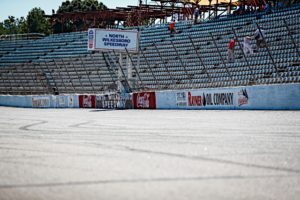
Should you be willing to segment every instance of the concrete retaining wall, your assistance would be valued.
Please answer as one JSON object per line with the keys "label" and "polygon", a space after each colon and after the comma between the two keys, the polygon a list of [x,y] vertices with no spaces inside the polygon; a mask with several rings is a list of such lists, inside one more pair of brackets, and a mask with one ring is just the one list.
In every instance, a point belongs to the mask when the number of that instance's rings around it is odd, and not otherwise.
{"label": "concrete retaining wall", "polygon": [[255,109],[280,110],[300,110],[300,84],[283,84],[281,85],[271,85],[249,86],[241,87],[219,88],[200,89],[188,90],[181,90],[159,91],[155,92],[155,101],[153,104],[148,97],[151,97],[151,93],[148,95],[144,93],[139,93],[132,96],[139,98],[133,101],[138,103],[134,108],[152,108],[153,110],[154,104],[156,109],[240,109],[244,110]]}
{"label": "concrete retaining wall", "polygon": [[[29,108],[105,108],[121,108],[125,107],[125,101],[132,99],[133,107],[137,109],[221,109],[227,109],[256,110],[260,109],[273,110],[300,110],[300,84],[284,84],[280,85],[266,85],[223,88],[195,89],[187,90],[175,90],[151,92],[145,92],[135,93],[132,95],[122,96],[114,95],[59,95],[23,96],[18,96],[4,95],[0,96],[0,106],[28,107]],[[106,104],[111,106],[105,106]]]}

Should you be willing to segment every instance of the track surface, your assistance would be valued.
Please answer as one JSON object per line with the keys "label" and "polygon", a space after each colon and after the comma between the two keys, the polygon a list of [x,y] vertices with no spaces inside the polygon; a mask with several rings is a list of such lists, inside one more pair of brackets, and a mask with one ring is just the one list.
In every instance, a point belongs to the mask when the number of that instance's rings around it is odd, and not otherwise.
{"label": "track surface", "polygon": [[66,200],[80,199],[111,200],[125,199],[132,200],[185,200],[215,200],[219,199],[238,200],[244,199],[259,200],[277,199],[299,200],[300,194],[300,112],[292,111],[212,111],[128,110],[107,111],[103,110],[61,109],[25,109],[0,107],[0,199],[25,200],[45,199]]}

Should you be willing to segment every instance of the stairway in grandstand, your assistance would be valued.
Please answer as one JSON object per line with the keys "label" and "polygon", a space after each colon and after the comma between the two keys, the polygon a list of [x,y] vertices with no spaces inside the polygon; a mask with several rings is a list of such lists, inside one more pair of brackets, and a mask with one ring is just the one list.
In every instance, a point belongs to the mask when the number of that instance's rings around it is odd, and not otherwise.
{"label": "stairway in grandstand", "polygon": [[[140,55],[133,56],[133,65],[139,66],[139,73],[134,72],[135,76],[139,74],[143,84],[143,89],[149,90],[196,88],[221,87],[228,87],[248,85],[293,83],[300,82],[300,4],[292,7],[278,10],[271,14],[260,13],[249,15],[224,17],[195,25],[190,21],[176,23],[176,27],[180,32],[171,37],[166,25],[154,27],[143,27],[140,36]],[[0,41],[0,94],[47,94],[55,92],[62,93],[98,93],[117,90],[116,83],[118,76],[116,63],[119,58],[113,53],[93,53],[87,52],[87,37],[86,32],[77,32],[52,35],[41,39],[5,41]],[[245,58],[237,42],[236,44],[234,63],[227,63],[227,44],[236,32],[240,43],[246,35],[252,35],[257,27],[256,23],[266,31],[266,40],[268,44],[268,48],[255,49],[255,53]],[[115,59],[115,64],[109,63]]]}

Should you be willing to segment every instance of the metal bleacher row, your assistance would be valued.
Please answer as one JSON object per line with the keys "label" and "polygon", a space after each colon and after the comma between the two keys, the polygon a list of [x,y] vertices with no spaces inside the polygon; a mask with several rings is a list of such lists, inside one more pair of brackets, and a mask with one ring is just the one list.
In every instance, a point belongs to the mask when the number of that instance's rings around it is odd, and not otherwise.
{"label": "metal bleacher row", "polygon": [[[300,60],[299,56],[300,40],[300,5],[294,5],[293,7],[277,10],[271,14],[261,13],[215,19],[195,25],[190,20],[176,23],[177,33],[172,36],[165,25],[153,27],[140,27],[140,54],[132,56],[134,66],[138,67],[138,72],[134,71],[134,76],[139,80],[137,86],[132,90],[150,90],[196,88],[221,87],[267,84],[280,84],[300,82]],[[29,40],[0,41],[0,94],[49,94],[54,92],[63,93],[99,93],[117,90],[116,83],[118,79],[118,56],[112,52],[87,52],[87,32],[76,32],[74,33],[54,34],[41,39]],[[245,57],[237,42],[235,50],[235,63],[227,63],[227,48],[229,40],[236,34],[241,44],[245,36],[252,36],[257,27],[257,25],[266,31],[266,40],[269,48],[255,49],[253,54]],[[251,45],[255,46],[254,39]]]}

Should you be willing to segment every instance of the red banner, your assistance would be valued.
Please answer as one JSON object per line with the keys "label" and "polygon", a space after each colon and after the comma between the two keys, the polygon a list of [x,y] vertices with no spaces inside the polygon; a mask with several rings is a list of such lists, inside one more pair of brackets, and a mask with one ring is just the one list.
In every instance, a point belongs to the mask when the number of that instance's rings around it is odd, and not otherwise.
{"label": "red banner", "polygon": [[156,109],[156,101],[155,92],[144,92],[140,93],[134,93],[133,96],[133,101],[134,109]]}
{"label": "red banner", "polygon": [[82,108],[96,108],[96,104],[95,95],[80,95],[79,98],[79,107]]}

